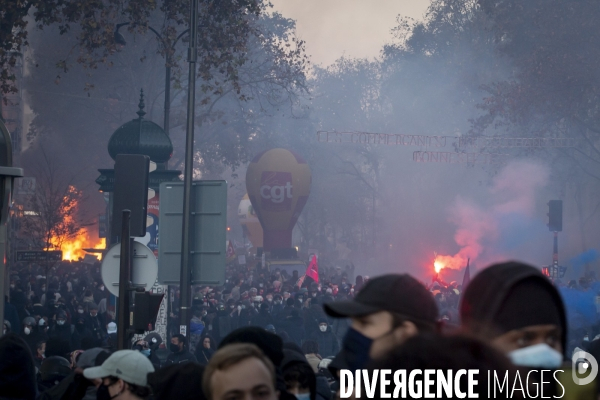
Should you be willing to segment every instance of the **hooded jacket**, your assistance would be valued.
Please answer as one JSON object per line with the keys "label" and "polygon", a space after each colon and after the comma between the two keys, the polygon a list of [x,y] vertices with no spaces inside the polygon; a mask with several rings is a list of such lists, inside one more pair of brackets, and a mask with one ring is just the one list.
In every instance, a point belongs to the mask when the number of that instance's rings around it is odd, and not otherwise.
{"label": "hooded jacket", "polygon": [[12,333],[9,333],[0,338],[0,400],[12,400],[17,399],[32,400],[36,398],[36,383],[34,362],[29,348],[23,339]]}
{"label": "hooded jacket", "polygon": [[338,341],[336,337],[332,332],[330,327],[328,326],[326,332],[317,331],[311,335],[311,340],[312,340],[318,343],[319,353],[322,357],[334,356],[339,352],[340,348]]}
{"label": "hooded jacket", "polygon": [[565,308],[558,290],[554,287],[550,280],[534,267],[516,262],[509,262],[493,265],[476,275],[464,292],[460,305],[460,313],[462,326],[467,328],[471,333],[488,335],[496,327],[495,320],[502,306],[506,300],[510,292],[517,284],[530,279],[538,282],[551,296],[559,314],[560,324],[562,331],[562,347],[566,350],[567,325]]}

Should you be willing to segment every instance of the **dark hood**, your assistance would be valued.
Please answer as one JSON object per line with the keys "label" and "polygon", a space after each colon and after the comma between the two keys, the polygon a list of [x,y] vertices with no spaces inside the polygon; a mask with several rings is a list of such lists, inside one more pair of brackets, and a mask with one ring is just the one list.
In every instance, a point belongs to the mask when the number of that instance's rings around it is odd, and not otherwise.
{"label": "dark hood", "polygon": [[278,335],[268,332],[262,328],[256,327],[245,327],[234,330],[223,339],[219,345],[219,349],[220,349],[229,344],[238,343],[251,343],[256,345],[273,363],[276,367],[280,366],[283,356],[283,341]]}
{"label": "dark hood", "polygon": [[566,350],[567,325],[565,308],[559,293],[550,280],[535,267],[517,262],[506,262],[508,263],[495,264],[485,269],[475,276],[464,292],[460,305],[461,324],[475,334],[488,333],[495,328],[495,319],[500,311],[512,289],[523,281],[536,282],[547,292],[558,312],[562,333],[562,341],[563,349]]}
{"label": "dark hood", "polygon": [[176,364],[167,366],[158,371],[148,374],[148,384],[152,387],[155,400],[171,399],[186,400],[190,399],[203,400],[207,400],[202,389],[202,379],[198,379],[202,376],[205,367],[195,363],[187,362],[189,363]]}
{"label": "dark hood", "polygon": [[14,399],[35,399],[36,395],[36,383],[34,362],[29,348],[25,341],[12,332],[0,338],[0,397],[4,397]]}

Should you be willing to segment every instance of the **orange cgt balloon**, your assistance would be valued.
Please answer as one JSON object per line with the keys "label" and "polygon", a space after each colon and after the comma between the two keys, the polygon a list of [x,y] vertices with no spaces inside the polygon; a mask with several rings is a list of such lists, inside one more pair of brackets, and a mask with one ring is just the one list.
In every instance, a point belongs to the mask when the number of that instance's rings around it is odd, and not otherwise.
{"label": "orange cgt balloon", "polygon": [[264,232],[264,239],[263,243],[265,251],[269,251],[279,248],[290,248],[292,244],[292,231],[310,195],[311,171],[305,160],[297,154],[285,149],[278,148],[266,151],[256,156],[248,166],[246,177],[246,186],[249,198],[263,228]]}
{"label": "orange cgt balloon", "polygon": [[248,194],[246,194],[241,201],[238,208],[238,217],[246,237],[252,244],[254,248],[263,247],[263,230],[249,199]]}

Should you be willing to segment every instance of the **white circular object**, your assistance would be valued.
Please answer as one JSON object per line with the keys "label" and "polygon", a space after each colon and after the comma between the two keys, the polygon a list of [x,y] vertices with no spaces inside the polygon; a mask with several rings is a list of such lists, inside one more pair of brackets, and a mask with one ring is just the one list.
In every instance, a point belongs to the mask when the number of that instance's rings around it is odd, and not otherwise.
{"label": "white circular object", "polygon": [[[131,271],[131,281],[135,287],[140,287],[149,292],[156,280],[158,272],[158,265],[157,260],[152,250],[140,242],[134,241],[131,251],[133,255]],[[101,274],[102,280],[109,292],[117,297],[119,296],[120,257],[121,243],[113,245],[103,258],[101,266]]]}

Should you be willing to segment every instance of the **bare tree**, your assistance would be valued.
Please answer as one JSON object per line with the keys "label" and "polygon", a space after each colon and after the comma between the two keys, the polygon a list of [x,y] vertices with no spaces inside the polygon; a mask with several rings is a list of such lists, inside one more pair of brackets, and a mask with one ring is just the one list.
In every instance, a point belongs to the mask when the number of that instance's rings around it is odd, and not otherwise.
{"label": "bare tree", "polygon": [[30,173],[36,177],[36,184],[35,193],[30,196],[25,205],[29,212],[23,216],[22,226],[23,232],[32,246],[46,250],[56,249],[60,250],[65,242],[77,236],[86,225],[83,221],[82,215],[80,215],[79,205],[83,200],[82,191],[75,186],[75,174],[69,174],[55,161],[50,159],[44,150],[40,145],[39,158],[36,164],[30,169]]}

